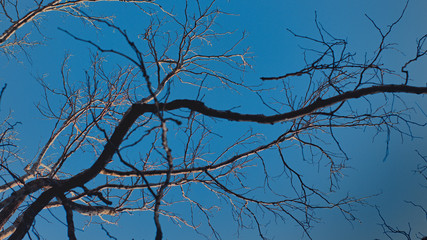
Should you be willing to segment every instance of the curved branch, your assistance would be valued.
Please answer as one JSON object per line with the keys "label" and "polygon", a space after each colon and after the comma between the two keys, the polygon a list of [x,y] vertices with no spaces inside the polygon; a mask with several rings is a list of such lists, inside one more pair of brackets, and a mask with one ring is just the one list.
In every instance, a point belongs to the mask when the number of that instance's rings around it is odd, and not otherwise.
{"label": "curved branch", "polygon": [[[388,85],[381,85],[364,88],[346,92],[335,96],[324,99],[319,98],[315,101],[307,106],[294,111],[270,116],[266,116],[261,114],[243,114],[230,111],[223,111],[210,108],[206,106],[203,102],[195,100],[184,100],[186,99],[175,100],[168,103],[159,103],[159,109],[164,110],[174,110],[182,108],[187,108],[193,111],[195,111],[207,116],[225,119],[232,121],[241,121],[254,122],[266,124],[274,124],[274,123],[287,121],[303,117],[310,114],[316,114],[315,111],[345,101],[379,93],[400,93],[423,94],[427,94],[427,87],[421,87],[402,85],[397,85],[392,84]],[[154,113],[158,111],[155,104],[141,104],[136,106],[141,113],[150,112]]]}

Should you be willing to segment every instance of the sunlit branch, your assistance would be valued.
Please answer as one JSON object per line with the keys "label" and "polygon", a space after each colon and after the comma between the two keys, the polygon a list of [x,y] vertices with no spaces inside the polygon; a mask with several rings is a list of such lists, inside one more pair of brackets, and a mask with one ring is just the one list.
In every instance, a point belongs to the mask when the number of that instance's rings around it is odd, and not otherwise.
{"label": "sunlit branch", "polygon": [[[17,30],[21,28],[26,24],[31,22],[40,14],[49,12],[54,11],[59,11],[68,8],[73,7],[79,4],[90,2],[118,1],[120,0],[54,0],[49,3],[43,5],[43,1],[39,3],[35,6],[35,9],[30,11],[20,18],[16,20],[13,20],[12,17],[9,17],[12,25],[7,28],[0,36],[0,47],[5,47],[1,45],[3,45],[12,35],[16,33]],[[125,2],[152,2],[152,0],[125,0]],[[2,3],[3,10],[5,11],[4,3]]]}

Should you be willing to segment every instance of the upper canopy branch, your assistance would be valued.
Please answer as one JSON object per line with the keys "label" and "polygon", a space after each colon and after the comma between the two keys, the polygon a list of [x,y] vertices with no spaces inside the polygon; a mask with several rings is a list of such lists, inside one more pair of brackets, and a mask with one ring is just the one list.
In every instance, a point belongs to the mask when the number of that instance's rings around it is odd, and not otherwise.
{"label": "upper canopy branch", "polygon": [[[26,24],[34,20],[38,16],[43,13],[54,11],[59,11],[76,5],[81,4],[88,2],[116,1],[120,1],[118,0],[61,0],[55,0],[51,2],[43,5],[43,1],[37,5],[35,9],[29,11],[22,17],[14,20],[10,17],[12,24],[0,34],[0,47],[14,34],[15,34],[17,30],[21,28]],[[153,2],[150,0],[126,0],[123,2]],[[5,12],[5,7],[4,3],[1,4]],[[6,13],[7,17],[9,15]]]}

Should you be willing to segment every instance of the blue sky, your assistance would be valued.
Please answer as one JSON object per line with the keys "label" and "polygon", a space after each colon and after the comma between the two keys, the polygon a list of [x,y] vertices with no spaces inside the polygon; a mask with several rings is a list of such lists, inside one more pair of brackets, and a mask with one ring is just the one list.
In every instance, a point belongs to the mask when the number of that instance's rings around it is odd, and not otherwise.
{"label": "blue sky", "polygon": [[[315,12],[319,22],[334,36],[346,39],[349,43],[349,50],[357,53],[355,59],[362,59],[376,49],[380,39],[378,33],[365,15],[371,17],[382,29],[399,17],[406,1],[340,1],[336,0],[322,1],[241,1],[233,0],[217,2],[219,9],[232,14],[218,18],[215,29],[235,32],[230,37],[212,43],[212,47],[206,51],[218,50],[232,45],[245,30],[247,37],[240,45],[242,49],[248,47],[253,58],[249,60],[253,67],[243,74],[226,69],[233,78],[254,85],[261,84],[260,77],[280,75],[287,72],[292,72],[304,67],[304,61],[301,46],[311,46],[309,42],[294,37],[285,29],[290,29],[298,34],[316,36]],[[427,202],[423,179],[412,172],[421,161],[414,150],[419,150],[424,154],[427,131],[425,127],[413,128],[417,139],[403,138],[396,132],[391,132],[390,153],[384,162],[386,151],[386,132],[377,133],[371,129],[337,130],[342,146],[351,158],[348,163],[351,168],[344,171],[345,176],[340,180],[340,188],[334,196],[343,196],[348,193],[361,197],[380,194],[367,200],[371,206],[359,206],[355,211],[361,222],[347,222],[338,212],[321,210],[316,215],[320,220],[311,231],[313,239],[387,239],[378,224],[380,220],[373,206],[378,205],[392,225],[406,230],[409,221],[414,231],[426,229],[427,219],[420,210],[402,202],[408,199],[420,204]],[[115,48],[127,52],[131,51],[117,35],[110,31],[96,31],[88,26],[83,27],[80,21],[57,13],[47,15],[41,20],[40,31],[45,35],[44,44],[28,49],[29,60],[20,52],[17,59],[0,56],[0,82],[9,84],[1,103],[1,116],[11,111],[14,119],[21,122],[19,136],[25,158],[32,159],[45,140],[53,122],[43,119],[33,106],[42,99],[41,88],[35,78],[44,77],[52,86],[56,86],[60,67],[65,54],[71,54],[70,62],[71,76],[77,79],[84,77],[84,70],[89,67],[89,53],[97,51],[89,45],[77,41],[58,29],[60,27],[86,39],[90,39],[106,48]],[[394,49],[384,55],[383,62],[392,66],[399,66],[414,54],[415,40],[427,32],[425,11],[427,7],[427,2],[420,0],[412,0],[404,16],[391,35],[389,41],[397,44]],[[271,110],[265,107],[254,93],[241,88],[239,93],[221,88],[217,82],[218,87],[211,91],[204,91],[204,100],[208,106],[220,109],[234,108],[237,112],[273,114]],[[106,226],[117,239],[153,239],[155,231],[151,211],[122,216],[117,225]],[[217,131],[222,137],[212,139],[210,148],[213,152],[233,143],[250,128],[263,133],[266,140],[272,140],[285,124],[272,126],[252,124],[231,123],[221,120]],[[116,3],[101,3],[94,8],[94,12],[107,15],[116,14],[115,22],[137,39],[136,35],[147,23],[147,17],[130,6]],[[212,219],[224,239],[259,239],[255,229],[245,229],[236,234],[237,225],[233,221],[227,204],[223,203]],[[298,225],[289,218],[285,224],[266,214],[264,223],[267,236],[276,239],[306,239]],[[45,211],[35,224],[40,233],[48,239],[66,239],[66,228]],[[292,160],[296,168],[304,169],[308,182],[324,185],[325,181],[315,165],[310,165],[302,161],[297,148],[286,153]],[[185,226],[179,227],[168,219],[161,218],[166,239],[199,239],[201,235],[195,235],[194,231]],[[93,217],[94,224],[84,227],[89,219],[76,215],[77,226],[85,231],[76,233],[83,239],[106,239],[97,223],[99,219]],[[414,120],[425,121],[425,117],[418,108],[427,109],[425,98],[405,95],[406,103],[417,111],[411,113]],[[425,59],[411,68],[414,85],[425,85]],[[194,98],[198,88],[177,87],[171,98]],[[262,182],[261,169],[248,170],[247,181],[256,184]],[[212,199],[206,190],[193,188],[194,197],[209,204]],[[263,156],[271,160],[272,173],[281,166],[276,154],[268,151]],[[106,54],[108,67],[127,63],[124,59]],[[32,26],[26,26],[21,32],[32,31],[32,39],[43,39]],[[177,141],[172,145],[175,149],[180,147],[180,134],[170,138]],[[175,210],[185,216],[189,208],[181,208],[178,204]],[[53,210],[60,219],[65,220],[63,209]],[[178,15],[183,8],[176,6],[174,10]],[[201,230],[207,230],[206,223],[202,221]],[[280,92],[265,98],[280,97]],[[167,1],[158,2],[172,8]],[[293,82],[297,87],[305,83]],[[266,83],[275,88],[277,83]],[[81,159],[82,163],[87,164],[86,159]]]}

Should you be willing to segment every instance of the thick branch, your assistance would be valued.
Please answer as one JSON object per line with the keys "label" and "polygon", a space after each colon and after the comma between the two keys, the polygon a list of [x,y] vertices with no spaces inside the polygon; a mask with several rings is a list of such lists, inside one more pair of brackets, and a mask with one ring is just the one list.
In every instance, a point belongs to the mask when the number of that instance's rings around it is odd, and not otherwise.
{"label": "thick branch", "polygon": [[[48,190],[41,194],[30,206],[23,214],[23,220],[18,226],[16,230],[10,238],[11,240],[16,239],[22,239],[28,231],[35,217],[51,200],[54,197],[58,194],[63,193],[73,188],[83,185],[98,175],[101,170],[110,162],[119,145],[130,128],[140,115],[133,106],[126,113],[115,130],[112,136],[106,145],[103,151],[95,163],[88,169],[68,179],[56,182],[55,187]],[[25,185],[22,189],[26,189]]]}
{"label": "thick branch", "polygon": [[374,86],[347,92],[325,99],[318,99],[307,106],[294,111],[270,116],[266,116],[261,114],[242,114],[234,112],[217,110],[207,107],[203,102],[194,100],[175,100],[168,103],[159,103],[159,108],[157,108],[155,104],[142,104],[137,106],[141,112],[157,112],[157,109],[166,110],[173,110],[183,108],[187,108],[193,111],[195,111],[207,116],[226,119],[232,121],[243,121],[273,124],[279,122],[287,121],[303,117],[307,115],[312,114],[316,111],[329,106],[352,99],[356,99],[365,96],[381,93],[400,93],[423,94],[427,94],[427,87],[419,87],[404,85],[393,85],[384,85]]}

